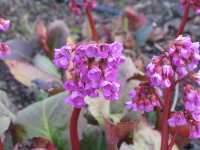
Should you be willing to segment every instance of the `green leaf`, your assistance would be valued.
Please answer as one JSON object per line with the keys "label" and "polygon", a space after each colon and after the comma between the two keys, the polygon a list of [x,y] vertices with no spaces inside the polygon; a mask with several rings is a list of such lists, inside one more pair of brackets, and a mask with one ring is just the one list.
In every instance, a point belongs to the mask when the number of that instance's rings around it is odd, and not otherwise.
{"label": "green leaf", "polygon": [[107,100],[102,96],[96,98],[94,98],[96,99],[88,97],[86,98],[86,102],[88,105],[88,109],[90,112],[98,122],[99,124],[103,124],[104,120],[104,117],[106,117],[110,116],[110,102]]}
{"label": "green leaf", "polygon": [[106,142],[105,137],[102,131],[97,128],[99,127],[90,126],[89,127],[85,129],[85,131],[83,135],[83,139],[81,141],[81,150],[104,150],[108,149],[106,147]]}
{"label": "green leaf", "polygon": [[5,116],[1,116],[0,119],[0,124],[1,122],[0,127],[0,136],[2,136],[8,128],[10,124],[11,120],[10,118]]}
{"label": "green leaf", "polygon": [[2,136],[9,127],[10,125],[11,120],[15,118],[15,115],[9,110],[9,106],[10,106],[8,98],[5,92],[1,91],[0,92],[0,136]]}
{"label": "green leaf", "polygon": [[47,98],[48,97],[48,93],[43,90],[38,90],[36,97],[37,102],[38,101],[41,101]]}
{"label": "green leaf", "polygon": [[29,106],[21,111],[19,111],[14,122],[17,125],[23,126],[27,134],[22,138],[27,139],[28,139],[39,136],[44,137],[52,141],[59,149],[60,150],[69,149],[68,137],[67,133],[68,134],[67,130],[69,125],[68,122],[71,113],[71,109],[68,105],[64,104],[64,98],[68,95],[64,92],[48,98],[40,102],[38,102]]}
{"label": "green leaf", "polygon": [[45,72],[50,74],[60,79],[61,77],[61,76],[58,72],[56,67],[55,66],[48,57],[40,54],[38,54],[34,57],[33,62],[33,64],[37,67]]}
{"label": "green leaf", "polygon": [[13,119],[15,118],[15,115],[11,112],[9,107],[12,105],[9,103],[9,100],[6,93],[4,91],[0,91],[0,117],[5,116],[10,118]]}

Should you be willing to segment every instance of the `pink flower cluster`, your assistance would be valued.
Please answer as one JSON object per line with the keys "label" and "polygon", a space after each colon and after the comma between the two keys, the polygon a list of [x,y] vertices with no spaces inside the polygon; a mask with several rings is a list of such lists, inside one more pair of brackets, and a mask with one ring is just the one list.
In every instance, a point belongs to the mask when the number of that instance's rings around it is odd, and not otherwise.
{"label": "pink flower cluster", "polygon": [[195,12],[198,14],[200,14],[200,0],[181,0],[181,2],[183,5],[190,4]]}
{"label": "pink flower cluster", "polygon": [[101,91],[106,99],[111,100],[117,100],[119,97],[119,90],[120,86],[116,79],[116,77],[119,65],[124,61],[122,54],[123,47],[121,43],[115,42],[110,44],[103,43],[105,44],[82,44],[73,49],[73,48],[69,46],[65,46],[59,49],[55,49],[55,56],[54,61],[57,66],[61,68],[66,69],[71,73],[72,78],[65,82],[64,86],[66,90],[70,91],[70,96],[64,101],[69,104],[75,107],[79,108],[86,105],[84,99],[86,96],[95,97],[99,96],[100,92]]}
{"label": "pink flower cluster", "polygon": [[175,76],[173,75],[177,74],[179,79],[181,79],[190,73],[194,71],[199,63],[200,59],[199,47],[199,43],[197,42],[192,42],[190,37],[184,37],[180,36],[178,37],[177,37],[165,54],[159,56],[153,57],[151,62],[147,65],[146,69],[146,73],[149,78],[152,85],[152,86],[156,86],[162,88],[169,88],[172,84],[173,81],[174,83]]}
{"label": "pink flower cluster", "polygon": [[[189,79],[199,81],[200,79],[195,79],[194,74],[200,61],[199,44],[198,42],[192,42],[191,37],[186,37],[178,36],[173,42],[169,48],[162,55],[153,57],[151,62],[147,65],[146,70],[146,75],[149,80],[140,84],[136,89],[132,91],[130,95],[131,99],[127,104],[127,108],[131,109],[134,111],[152,111],[155,106],[160,106],[159,99],[163,98],[157,93],[154,91],[163,90],[169,88],[175,85],[177,80],[183,80],[186,76],[189,81]],[[192,102],[188,101],[184,104],[187,109],[188,107],[187,103],[189,103],[189,106],[192,106]],[[175,118],[179,118],[182,113],[175,114]],[[181,124],[185,121],[182,120]],[[187,91],[190,93],[192,92]],[[174,77],[177,76],[177,78]]]}
{"label": "pink flower cluster", "polygon": [[169,56],[171,57],[172,61],[172,65],[174,65],[179,76],[179,78],[183,78],[184,77],[189,73],[193,71],[197,68],[197,66],[199,63],[200,59],[199,46],[199,42],[192,42],[190,37],[185,37],[179,36],[174,42],[172,46],[168,49]]}
{"label": "pink flower cluster", "polygon": [[160,107],[159,97],[158,96],[155,90],[147,83],[143,83],[138,87],[137,87],[129,93],[130,97],[131,97],[131,101],[128,101],[126,104],[126,106],[127,108],[132,110],[133,111],[144,111],[149,112],[153,111],[154,107],[156,106]]}
{"label": "pink flower cluster", "polygon": [[92,9],[96,7],[96,0],[83,0],[83,4],[80,4],[75,1],[77,0],[69,0],[69,7],[75,14],[80,15],[81,13],[81,9],[84,8],[88,8]]}
{"label": "pink flower cluster", "polygon": [[[4,58],[5,57],[11,53],[11,51],[7,44],[2,42],[0,42],[0,59]],[[9,30],[11,26],[10,21],[8,20],[6,20],[2,18],[0,18],[0,32],[4,32]]]}
{"label": "pink flower cluster", "polygon": [[189,126],[189,134],[190,138],[200,138],[200,92],[192,87],[191,85],[186,85],[184,88],[184,97],[183,95],[184,103],[184,107],[185,107],[184,111],[176,112],[172,115],[172,116],[168,121],[169,125],[172,127],[176,127],[180,126],[185,125]]}

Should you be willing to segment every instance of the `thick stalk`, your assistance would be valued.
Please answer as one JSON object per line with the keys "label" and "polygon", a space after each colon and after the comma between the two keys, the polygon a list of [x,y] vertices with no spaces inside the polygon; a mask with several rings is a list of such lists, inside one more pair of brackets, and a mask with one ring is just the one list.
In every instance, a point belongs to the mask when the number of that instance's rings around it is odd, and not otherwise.
{"label": "thick stalk", "polygon": [[86,13],[88,20],[92,35],[92,39],[96,41],[97,43],[99,39],[99,36],[96,30],[96,29],[93,16],[90,8],[86,8]]}
{"label": "thick stalk", "polygon": [[[173,137],[172,142],[168,145],[169,138],[169,134],[168,119],[170,116],[171,101],[173,88],[169,88],[165,90],[165,94],[164,97],[166,98],[165,101],[165,107],[163,109],[162,127],[161,132],[161,150],[169,150],[173,147],[175,139],[176,136]],[[176,34],[177,37],[183,33],[186,23],[187,23],[189,14],[190,6],[191,5],[187,4],[184,7],[184,14],[182,18],[182,20],[179,26],[178,32]]]}
{"label": "thick stalk", "polygon": [[80,150],[80,144],[78,134],[78,128],[77,130],[78,126],[78,120],[81,109],[79,108],[74,108],[71,116],[70,125],[70,136],[71,146],[72,150]]}
{"label": "thick stalk", "polygon": [[186,4],[184,7],[184,14],[182,18],[181,22],[179,26],[178,32],[176,34],[177,37],[181,34],[183,33],[185,26],[188,20],[189,12],[190,8],[190,4]]}
{"label": "thick stalk", "polygon": [[167,88],[164,92],[164,99],[165,97],[164,104],[163,111],[162,115],[163,113],[161,128],[161,150],[168,150],[169,133],[168,120],[168,119],[170,115],[171,102],[172,94],[172,90],[174,89],[170,88]]}
{"label": "thick stalk", "polygon": [[[78,119],[81,109],[82,108],[74,108],[71,116],[70,125],[70,137],[72,150],[80,150],[80,144],[79,140],[77,126],[78,128]],[[87,7],[86,9],[86,13],[90,27],[92,34],[92,39],[96,41],[97,43],[99,39],[99,38],[98,34],[96,30],[94,21],[92,13],[90,8]],[[72,0],[72,2],[74,2],[76,1]]]}

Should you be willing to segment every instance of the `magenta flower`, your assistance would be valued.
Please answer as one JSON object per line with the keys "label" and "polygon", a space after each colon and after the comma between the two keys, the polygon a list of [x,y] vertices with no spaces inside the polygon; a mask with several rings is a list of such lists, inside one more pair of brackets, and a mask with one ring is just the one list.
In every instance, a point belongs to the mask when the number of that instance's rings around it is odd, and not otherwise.
{"label": "magenta flower", "polygon": [[73,49],[69,46],[63,46],[63,47],[59,49],[55,49],[54,52],[55,50],[54,57],[54,62],[56,66],[63,69],[67,69],[69,67],[70,57],[70,51]]}
{"label": "magenta flower", "polygon": [[68,98],[65,99],[65,103],[72,105],[73,107],[80,108],[84,106],[85,106],[84,95],[77,91],[73,91]]}
{"label": "magenta flower", "polygon": [[[65,46],[60,49],[55,50],[54,62],[57,66],[61,68],[66,69],[71,73],[72,78],[68,80],[64,83],[64,87],[70,94],[68,98],[67,98],[65,102],[75,107],[79,108],[85,106],[85,102],[84,98],[87,96],[94,97],[100,96],[101,91],[105,99],[111,100],[115,100],[119,99],[119,90],[120,86],[116,79],[116,75],[118,71],[119,65],[123,62],[122,57],[122,45],[116,42],[110,44],[106,43],[100,44],[95,43],[91,44],[82,44],[73,49],[69,46]],[[113,52],[118,53],[114,55]],[[70,68],[68,67],[70,63]]]}
{"label": "magenta flower", "polygon": [[4,32],[9,30],[11,26],[11,25],[10,21],[2,18],[0,18],[0,32]]}
{"label": "magenta flower", "polygon": [[174,65],[174,69],[175,67],[176,69],[177,74],[178,72],[179,78],[182,78],[186,76],[189,72],[194,71],[199,63],[200,59],[199,46],[199,42],[195,42],[193,43],[190,37],[184,37],[180,36],[176,38],[174,42],[168,50],[169,56],[170,56],[172,60],[172,64]]}
{"label": "magenta flower", "polygon": [[118,100],[119,98],[119,90],[120,86],[119,84],[115,82],[103,81],[101,84],[101,85],[103,92],[104,97],[109,100]]}
{"label": "magenta flower", "polygon": [[94,66],[95,67],[91,67],[93,68],[89,70],[87,76],[89,80],[98,81],[101,79],[101,71],[98,67]]}

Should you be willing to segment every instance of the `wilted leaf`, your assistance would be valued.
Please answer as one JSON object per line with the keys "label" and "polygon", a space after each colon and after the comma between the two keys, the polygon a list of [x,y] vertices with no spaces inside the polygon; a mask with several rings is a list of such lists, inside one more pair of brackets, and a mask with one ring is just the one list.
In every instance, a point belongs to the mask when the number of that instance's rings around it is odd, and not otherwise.
{"label": "wilted leaf", "polygon": [[127,82],[131,81],[132,80],[146,81],[149,79],[144,75],[136,73],[137,74],[135,74],[129,78],[128,77]]}
{"label": "wilted leaf", "polygon": [[59,82],[59,78],[56,77],[47,73],[32,65],[23,61],[12,61],[6,60],[5,62],[8,66],[11,72],[17,80],[21,82],[22,83],[27,86],[31,86],[32,84],[31,82],[34,80],[38,79],[46,81],[46,82],[57,81]]}
{"label": "wilted leaf", "polygon": [[61,77],[57,70],[55,66],[50,59],[46,56],[39,54],[37,54],[33,59],[33,64],[37,67],[41,69],[43,71],[49,73],[49,74],[54,76],[60,79]]}
{"label": "wilted leaf", "polygon": [[[64,104],[64,98],[68,95],[64,92],[48,98],[40,102],[38,102],[29,106],[21,111],[19,111],[17,115],[14,123],[21,126],[25,128],[26,134],[25,139],[30,138],[41,136],[46,138],[53,142],[59,150],[68,149],[69,149],[68,137],[69,119],[71,114],[72,108],[68,105]],[[80,120],[79,129],[83,129],[85,121],[82,116],[80,116]],[[81,134],[82,132],[83,131],[78,132]]]}
{"label": "wilted leaf", "polygon": [[47,30],[45,25],[43,21],[39,21],[36,25],[36,30],[37,38],[44,50],[48,55],[49,49],[47,42]]}

